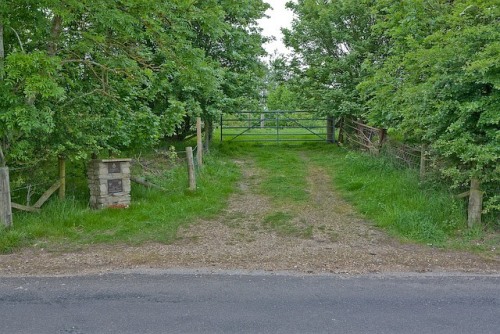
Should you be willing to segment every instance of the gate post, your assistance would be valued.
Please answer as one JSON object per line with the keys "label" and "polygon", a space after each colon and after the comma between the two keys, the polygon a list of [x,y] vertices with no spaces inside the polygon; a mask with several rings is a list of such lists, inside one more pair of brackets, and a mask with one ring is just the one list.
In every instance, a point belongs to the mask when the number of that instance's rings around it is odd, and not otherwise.
{"label": "gate post", "polygon": [[336,142],[335,141],[335,126],[334,117],[332,116],[328,116],[327,119],[327,142],[332,143]]}

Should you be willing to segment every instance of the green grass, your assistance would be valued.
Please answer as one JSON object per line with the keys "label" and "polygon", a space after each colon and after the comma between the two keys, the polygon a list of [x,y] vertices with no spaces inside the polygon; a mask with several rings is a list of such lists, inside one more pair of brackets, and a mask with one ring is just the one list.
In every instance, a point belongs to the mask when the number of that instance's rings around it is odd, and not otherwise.
{"label": "green grass", "polygon": [[[170,167],[151,177],[154,182],[166,188],[167,192],[150,189],[134,184],[132,191],[133,204],[127,209],[110,209],[95,211],[88,209],[88,192],[85,181],[83,165],[70,166],[68,188],[69,197],[64,201],[51,199],[39,214],[15,212],[14,227],[8,230],[0,229],[0,253],[11,252],[21,247],[33,245],[51,250],[68,249],[77,249],[81,246],[102,243],[123,243],[135,245],[150,241],[165,242],[175,240],[178,228],[199,218],[208,218],[217,216],[225,206],[229,195],[235,190],[235,184],[240,176],[239,168],[232,161],[236,159],[255,163],[260,185],[258,191],[269,196],[277,207],[292,208],[296,205],[306,205],[310,199],[307,189],[308,164],[314,164],[322,167],[331,175],[333,187],[367,219],[403,239],[447,247],[484,250],[497,249],[500,241],[497,233],[487,234],[481,229],[467,230],[465,201],[456,199],[441,184],[420,184],[416,171],[397,168],[390,161],[355,152],[349,152],[334,145],[319,143],[273,145],[225,142],[212,146],[211,155],[205,157],[206,164],[198,178],[199,189],[193,193],[186,191],[187,185],[186,169],[183,163],[175,168]],[[282,234],[306,237],[312,233],[312,228],[294,218],[289,209],[277,209],[275,213],[266,216],[262,224]],[[332,231],[332,239],[339,236]]]}
{"label": "green grass", "polygon": [[221,152],[230,157],[237,157],[242,159],[249,158],[253,159],[259,169],[263,171],[260,176],[262,180],[260,187],[261,192],[271,197],[276,201],[304,201],[308,199],[307,186],[307,165],[298,153],[297,146],[283,144],[278,147],[260,144],[224,143],[220,146]]}
{"label": "green grass", "polygon": [[466,230],[466,213],[463,201],[454,198],[444,185],[434,184],[421,184],[416,170],[398,168],[390,161],[382,157],[374,157],[366,154],[347,151],[334,145],[319,143],[307,143],[300,145],[290,145],[284,144],[271,146],[260,144],[236,143],[224,143],[220,146],[225,154],[252,157],[263,171],[262,191],[276,200],[293,202],[307,201],[309,197],[306,189],[307,163],[314,163],[327,170],[333,181],[332,186],[341,193],[344,198],[353,204],[360,213],[377,225],[404,239],[441,246],[450,241],[460,237],[460,231]]}
{"label": "green grass", "polygon": [[285,236],[290,236],[302,238],[311,238],[313,231],[313,226],[305,224],[298,224],[294,223],[294,215],[289,213],[281,212],[276,212],[265,217],[263,223],[262,223],[264,227],[271,229],[275,231],[279,234]]}
{"label": "green grass", "polygon": [[465,210],[462,201],[453,198],[452,194],[447,191],[444,186],[420,184],[416,170],[399,169],[386,159],[373,157],[362,153],[350,152],[338,148],[329,152],[315,152],[312,156],[313,160],[329,170],[334,181],[335,188],[339,190],[347,200],[354,204],[358,211],[381,227],[386,228],[394,234],[409,240],[438,245],[442,245],[445,241],[456,236],[457,232],[465,227]]}
{"label": "green grass", "polygon": [[127,209],[109,209],[94,211],[87,208],[88,197],[86,188],[79,187],[75,193],[63,202],[55,198],[45,205],[39,214],[15,212],[13,228],[0,230],[0,253],[7,253],[24,246],[35,245],[52,249],[73,249],[85,245],[101,243],[116,243],[139,244],[147,241],[170,242],[175,239],[179,227],[201,217],[213,217],[224,207],[229,194],[234,191],[234,186],[240,175],[237,167],[226,158],[212,156],[205,159],[205,166],[198,176],[198,190],[193,193],[186,191],[187,185],[186,167],[182,164],[162,174],[154,180],[169,191],[165,192],[152,189],[147,189],[139,185],[133,184],[132,193],[132,205]]}

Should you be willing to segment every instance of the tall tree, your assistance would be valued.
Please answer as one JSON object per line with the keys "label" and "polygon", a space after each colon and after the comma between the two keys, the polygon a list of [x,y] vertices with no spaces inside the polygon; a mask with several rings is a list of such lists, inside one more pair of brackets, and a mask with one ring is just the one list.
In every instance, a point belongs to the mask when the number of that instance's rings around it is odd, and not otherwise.
{"label": "tall tree", "polygon": [[[62,154],[80,158],[101,150],[119,150],[133,146],[148,146],[156,142],[161,136],[173,134],[185,121],[187,115],[228,107],[237,96],[224,86],[234,78],[238,78],[230,88],[254,87],[255,78],[251,74],[258,66],[258,57],[262,52],[260,34],[256,26],[256,19],[262,16],[267,6],[261,1],[143,0],[100,1],[96,0],[72,0],[63,2],[52,0],[7,0],[0,3],[0,20],[2,53],[0,57],[1,66],[0,133],[2,151],[10,161],[28,160],[34,156],[46,156]],[[252,94],[256,89],[246,89],[245,95]]]}
{"label": "tall tree", "polygon": [[342,0],[330,1],[300,0],[296,2],[288,2],[287,7],[292,10],[295,16],[291,29],[284,29],[285,44],[294,50],[296,70],[300,74],[303,93],[304,108],[318,110],[331,115],[360,115],[363,111],[363,105],[355,88],[362,79],[363,75],[362,63],[367,56],[376,49],[376,43],[371,38],[371,28],[373,21],[369,8],[373,1],[367,0]]}

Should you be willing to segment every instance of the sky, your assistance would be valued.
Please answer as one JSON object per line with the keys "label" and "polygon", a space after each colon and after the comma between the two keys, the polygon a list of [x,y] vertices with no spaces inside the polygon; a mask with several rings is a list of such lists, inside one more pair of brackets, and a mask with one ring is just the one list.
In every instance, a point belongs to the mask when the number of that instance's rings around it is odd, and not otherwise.
{"label": "sky", "polygon": [[288,0],[264,0],[271,5],[272,9],[269,9],[266,13],[270,18],[258,20],[263,30],[263,35],[268,36],[275,36],[276,40],[266,44],[264,46],[268,53],[272,54],[276,49],[280,53],[288,53],[288,52],[282,41],[282,35],[280,29],[282,27],[290,27],[293,16],[292,12],[286,9],[285,5]]}

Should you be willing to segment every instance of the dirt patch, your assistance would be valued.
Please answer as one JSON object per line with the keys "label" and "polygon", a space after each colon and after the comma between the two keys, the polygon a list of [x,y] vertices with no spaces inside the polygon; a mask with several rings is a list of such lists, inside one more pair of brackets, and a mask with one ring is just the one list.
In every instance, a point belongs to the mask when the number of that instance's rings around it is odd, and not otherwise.
{"label": "dirt patch", "polygon": [[400,243],[361,218],[348,203],[344,201],[333,191],[330,178],[322,168],[310,164],[308,180],[310,200],[290,203],[277,203],[258,190],[263,174],[250,160],[236,162],[242,167],[243,175],[238,191],[231,197],[227,208],[218,219],[196,222],[178,232],[179,239],[171,245],[149,244],[136,247],[121,245],[103,245],[88,247],[77,252],[69,253],[47,252],[36,248],[24,250],[15,254],[0,256],[0,275],[56,275],[100,273],[113,270],[139,268],[204,268],[282,271],[288,270],[311,273],[346,273],[351,274],[393,272],[455,272],[500,273],[500,260],[497,256],[487,259],[467,252],[445,251],[428,246]]}

